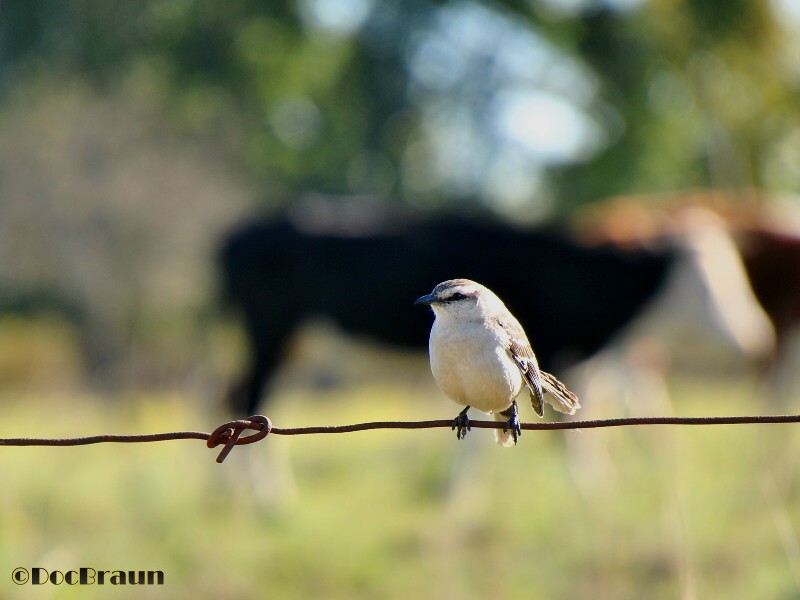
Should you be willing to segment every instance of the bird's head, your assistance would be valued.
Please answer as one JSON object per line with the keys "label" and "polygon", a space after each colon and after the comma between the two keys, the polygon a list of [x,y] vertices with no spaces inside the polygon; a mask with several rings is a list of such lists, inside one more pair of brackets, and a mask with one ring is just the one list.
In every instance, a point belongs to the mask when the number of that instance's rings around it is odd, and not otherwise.
{"label": "bird's head", "polygon": [[490,290],[479,283],[466,279],[453,279],[442,282],[435,286],[432,292],[417,299],[414,304],[421,305],[430,305],[437,317],[449,316],[461,319],[478,319],[505,307],[497,296]]}

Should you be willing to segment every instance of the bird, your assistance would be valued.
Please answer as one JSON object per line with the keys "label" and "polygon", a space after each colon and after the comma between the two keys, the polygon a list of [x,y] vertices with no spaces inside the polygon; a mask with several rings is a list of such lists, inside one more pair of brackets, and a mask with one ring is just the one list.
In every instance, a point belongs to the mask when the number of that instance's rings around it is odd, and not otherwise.
{"label": "bird", "polygon": [[450,399],[465,407],[452,422],[458,440],[462,440],[471,429],[467,411],[473,407],[505,423],[503,430],[495,429],[497,443],[507,447],[516,445],[521,432],[516,399],[526,385],[529,390],[532,407],[539,417],[543,417],[545,400],[557,411],[572,415],[580,408],[578,398],[557,378],[539,368],[535,355],[523,328],[497,295],[485,286],[468,279],[452,279],[436,284],[432,292],[415,300],[414,304],[430,306],[435,316],[429,339],[430,367],[437,385]]}

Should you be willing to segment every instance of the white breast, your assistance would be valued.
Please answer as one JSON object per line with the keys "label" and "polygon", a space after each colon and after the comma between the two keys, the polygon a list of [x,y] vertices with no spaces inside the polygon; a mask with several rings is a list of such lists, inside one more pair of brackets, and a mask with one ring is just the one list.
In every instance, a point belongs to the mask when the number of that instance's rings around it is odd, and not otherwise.
{"label": "white breast", "polygon": [[517,367],[496,336],[480,322],[458,323],[458,326],[446,319],[437,318],[432,328],[429,342],[431,369],[437,383],[444,393],[457,403],[472,406],[484,412],[493,413],[507,409],[523,387],[523,380]]}

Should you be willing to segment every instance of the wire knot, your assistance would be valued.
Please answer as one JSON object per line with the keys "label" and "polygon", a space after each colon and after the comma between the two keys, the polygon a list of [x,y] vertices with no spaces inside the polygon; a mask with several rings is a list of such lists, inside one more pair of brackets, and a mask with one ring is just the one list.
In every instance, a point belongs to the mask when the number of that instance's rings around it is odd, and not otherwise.
{"label": "wire knot", "polygon": [[[268,417],[261,415],[255,415],[242,420],[230,421],[216,428],[209,436],[207,440],[207,448],[214,448],[221,444],[225,444],[216,460],[217,464],[223,462],[234,446],[254,443],[263,439],[269,434],[272,428],[272,423]],[[239,436],[246,429],[251,429],[257,432],[243,437]]]}

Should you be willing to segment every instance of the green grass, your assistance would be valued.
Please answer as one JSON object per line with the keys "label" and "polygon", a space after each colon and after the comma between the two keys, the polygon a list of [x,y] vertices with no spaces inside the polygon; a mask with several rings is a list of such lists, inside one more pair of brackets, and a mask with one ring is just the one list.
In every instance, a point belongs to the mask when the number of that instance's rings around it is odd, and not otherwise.
{"label": "green grass", "polygon": [[[259,445],[237,448],[222,466],[201,441],[179,441],[145,445],[104,445],[70,448],[1,448],[0,458],[0,598],[168,597],[285,598],[791,598],[799,596],[797,532],[800,523],[800,431],[790,425],[633,429],[580,432],[526,432],[516,449],[495,447],[491,432],[477,429],[461,444],[449,430],[361,432],[343,435],[269,438]],[[0,436],[57,436],[211,428],[223,419],[194,409],[188,399],[175,395],[118,398],[30,397],[1,394]],[[427,388],[373,385],[320,394],[283,392],[267,412],[278,425],[345,423],[365,420],[439,418],[453,416],[458,409]],[[165,588],[16,588],[9,577],[16,565],[65,570],[82,566],[111,569],[162,569],[166,575]],[[769,410],[754,408],[747,385],[684,381],[672,386],[679,414],[734,414]],[[581,447],[593,460],[575,458]]]}

